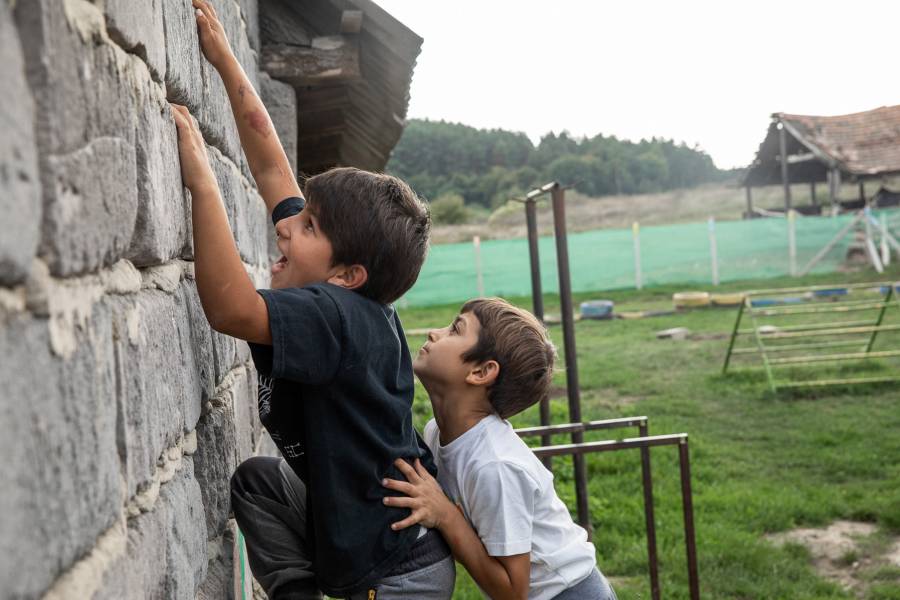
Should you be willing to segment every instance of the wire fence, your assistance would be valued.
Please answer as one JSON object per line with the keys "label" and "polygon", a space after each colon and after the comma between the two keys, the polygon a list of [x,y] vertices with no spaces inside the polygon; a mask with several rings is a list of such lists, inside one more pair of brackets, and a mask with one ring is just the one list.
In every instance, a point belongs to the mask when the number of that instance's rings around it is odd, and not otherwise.
{"label": "wire fence", "polygon": [[[796,272],[853,220],[854,214],[833,217],[797,217],[794,224],[794,265],[791,264],[790,219],[774,218],[656,226],[627,229],[605,229],[568,234],[572,290],[578,292],[631,288],[659,284],[714,284],[714,275],[719,282],[776,277]],[[498,296],[523,296],[531,293],[529,257],[527,239],[511,239],[437,245],[432,248],[415,285],[399,302],[406,306],[428,306],[463,301],[479,295]],[[541,237],[539,243],[542,288],[547,293],[558,292],[555,245],[552,237]],[[845,262],[848,250],[856,242],[852,231],[837,243],[810,272],[815,273],[835,272]],[[871,211],[876,220],[884,214],[889,226],[900,221],[900,210]]]}

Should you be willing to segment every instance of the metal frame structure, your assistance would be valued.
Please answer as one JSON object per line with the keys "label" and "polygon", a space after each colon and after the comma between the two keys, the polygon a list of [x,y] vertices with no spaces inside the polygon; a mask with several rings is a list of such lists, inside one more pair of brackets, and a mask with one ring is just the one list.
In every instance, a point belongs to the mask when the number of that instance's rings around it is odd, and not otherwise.
{"label": "metal frame structure", "polygon": [[[775,368],[807,366],[828,362],[841,362],[896,357],[900,356],[900,348],[874,351],[873,347],[879,332],[900,331],[900,324],[885,324],[885,316],[890,308],[900,309],[900,282],[877,282],[832,286],[817,286],[749,291],[740,306],[725,357],[722,373],[727,373],[733,357],[745,355],[759,356],[771,390],[776,393],[779,389],[870,383],[900,382],[900,375],[892,376],[820,379],[780,382],[775,379]],[[798,315],[815,316],[818,322],[764,328],[760,321],[764,318],[784,318]],[[834,301],[834,296],[825,295],[834,290],[843,290],[848,295],[865,291],[874,288],[882,292],[881,297]],[[876,316],[872,319],[844,317],[847,313],[862,313],[876,310]],[[754,344],[744,347],[735,347],[740,336],[751,336]],[[746,314],[751,319],[752,327],[741,329],[741,323]],[[792,298],[790,302],[776,299],[791,294],[803,294]],[[856,350],[850,351],[833,351],[840,348]],[[827,321],[835,315],[841,320]]]}
{"label": "metal frame structure", "polygon": [[[534,314],[544,321],[544,312],[539,265],[536,203],[539,197],[550,193],[552,206],[557,259],[566,369],[567,394],[570,424],[550,426],[550,399],[544,399],[540,406],[540,418],[541,426],[516,430],[521,437],[540,436],[542,446],[533,448],[535,454],[552,472],[552,456],[571,455],[573,460],[578,518],[579,523],[587,532],[590,540],[592,535],[588,501],[584,455],[590,453],[637,449],[641,450],[642,478],[652,600],[660,600],[658,564],[649,449],[654,446],[677,445],[679,449],[682,500],[690,592],[692,600],[699,600],[699,586],[687,433],[649,437],[647,416],[623,418],[582,423],[575,341],[573,308],[566,231],[565,204],[565,189],[556,181],[528,192],[524,199],[528,232]],[[584,442],[583,436],[586,431],[607,430],[633,426],[638,427],[639,437],[595,442]],[[572,444],[551,445],[551,435],[571,434]]]}
{"label": "metal frame structure", "polygon": [[[652,600],[660,600],[660,589],[658,571],[658,561],[650,457],[650,447],[677,444],[679,452],[682,504],[689,583],[691,600],[699,600],[699,582],[696,549],[688,440],[687,433],[652,436],[648,435],[648,419],[645,415],[615,419],[517,429],[516,433],[521,437],[541,437],[542,445],[533,449],[536,456],[543,459],[562,455],[581,456],[585,454],[632,449],[639,449],[641,454],[641,469],[646,532],[647,536],[648,564]],[[560,434],[625,428],[634,426],[638,427],[639,437],[613,440],[556,445],[550,445],[550,436]]]}

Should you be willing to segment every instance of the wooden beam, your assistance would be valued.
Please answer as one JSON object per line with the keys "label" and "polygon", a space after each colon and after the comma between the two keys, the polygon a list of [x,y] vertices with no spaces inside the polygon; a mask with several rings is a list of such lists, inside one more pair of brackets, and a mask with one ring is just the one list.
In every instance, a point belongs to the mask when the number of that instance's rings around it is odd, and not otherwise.
{"label": "wooden beam", "polygon": [[859,180],[858,184],[859,192],[859,200],[863,202],[865,205],[866,199],[865,188],[863,180]]}
{"label": "wooden beam", "polygon": [[784,192],[784,201],[785,215],[790,210],[792,205],[787,155],[787,142],[786,137],[787,133],[783,123],[780,123],[779,136],[779,141],[780,153],[779,158],[781,166],[781,175]]}
{"label": "wooden beam", "polygon": [[789,164],[795,164],[804,162],[808,162],[816,159],[816,155],[810,152],[806,153],[798,154],[788,156],[787,160]]}
{"label": "wooden beam", "polygon": [[829,193],[830,201],[833,205],[838,202],[839,198],[841,182],[841,177],[839,169],[833,168],[828,171],[829,177]]}
{"label": "wooden beam", "polygon": [[361,32],[364,12],[360,10],[344,10],[341,14],[340,32],[343,34],[357,34]]}
{"label": "wooden beam", "polygon": [[313,38],[310,47],[281,44],[267,44],[262,47],[260,66],[273,78],[281,80],[295,86],[318,86],[357,81],[361,79],[359,64],[359,50],[357,40],[351,36],[336,35]]}
{"label": "wooden beam", "polygon": [[811,195],[812,205],[817,207],[818,205],[817,197],[816,192],[816,181],[814,180],[810,182],[810,189]]}

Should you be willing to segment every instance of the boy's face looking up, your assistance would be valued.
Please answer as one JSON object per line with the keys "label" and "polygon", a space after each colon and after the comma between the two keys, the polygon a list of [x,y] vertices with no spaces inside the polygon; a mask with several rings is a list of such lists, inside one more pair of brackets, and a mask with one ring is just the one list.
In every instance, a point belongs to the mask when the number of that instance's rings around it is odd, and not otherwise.
{"label": "boy's face looking up", "polygon": [[459,386],[464,383],[474,365],[463,361],[463,356],[477,344],[481,325],[477,317],[471,311],[459,314],[451,324],[443,328],[430,330],[428,340],[419,351],[413,362],[413,368],[416,375],[425,385],[434,384]]}
{"label": "boy's face looking up", "polygon": [[283,256],[271,268],[271,288],[276,289],[300,287],[329,280],[335,273],[335,268],[332,264],[333,253],[331,241],[323,234],[313,210],[308,206],[298,214],[282,219],[276,224],[277,246]]}

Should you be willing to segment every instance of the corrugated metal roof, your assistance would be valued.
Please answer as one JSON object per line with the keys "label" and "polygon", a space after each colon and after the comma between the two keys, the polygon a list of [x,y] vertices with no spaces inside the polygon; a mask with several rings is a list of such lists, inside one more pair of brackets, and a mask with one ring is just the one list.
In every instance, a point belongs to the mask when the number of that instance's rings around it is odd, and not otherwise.
{"label": "corrugated metal roof", "polygon": [[788,134],[787,155],[811,153],[814,157],[813,161],[790,164],[790,182],[824,181],[827,168],[836,167],[846,176],[863,177],[900,173],[900,104],[857,113],[835,116],[820,116],[774,113],[766,137],[761,144],[756,158],[744,178],[744,182],[754,186],[781,183],[779,148],[779,124],[783,123]]}

